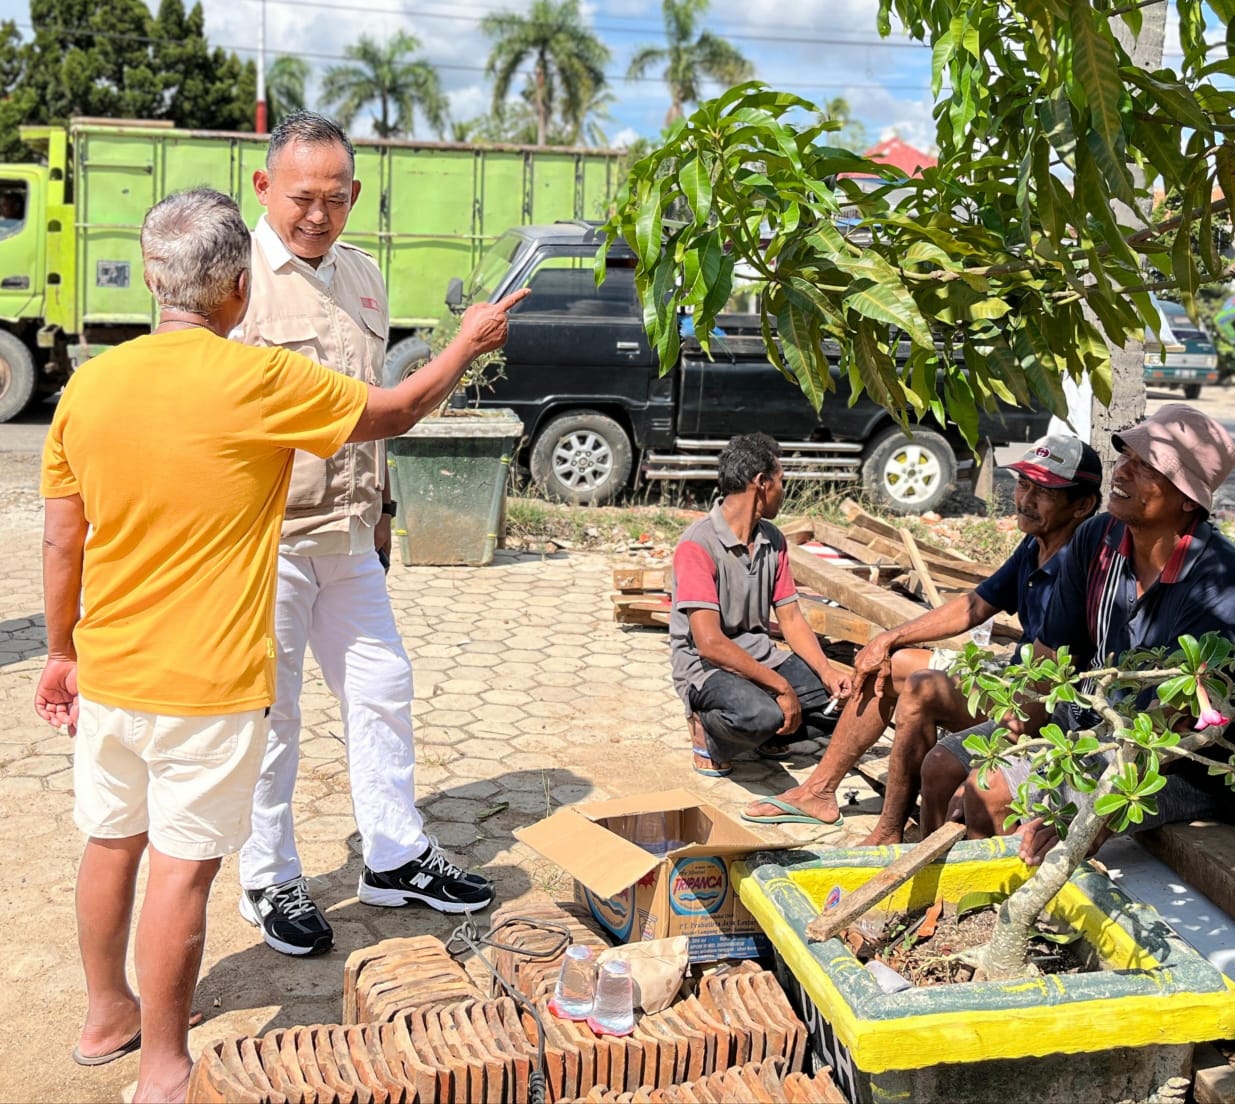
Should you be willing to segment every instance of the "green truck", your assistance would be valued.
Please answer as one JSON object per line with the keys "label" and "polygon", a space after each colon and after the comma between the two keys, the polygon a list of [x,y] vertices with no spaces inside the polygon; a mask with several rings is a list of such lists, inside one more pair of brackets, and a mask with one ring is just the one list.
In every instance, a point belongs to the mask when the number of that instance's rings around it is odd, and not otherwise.
{"label": "green truck", "polygon": [[[165,194],[204,183],[234,196],[251,225],[261,214],[250,180],[265,159],[265,139],[252,134],[179,130],[160,123],[75,119],[67,126],[23,127],[23,139],[42,153],[44,164],[0,164],[0,422],[13,418],[36,398],[61,388],[76,364],[109,346],[150,331],[154,306],[142,278],[138,230],[147,209]],[[400,360],[423,348],[422,339],[442,315],[442,293],[450,276],[471,270],[486,247],[510,226],[603,216],[618,183],[619,154],[608,150],[517,147],[360,139],[356,144],[356,175],[364,184],[345,239],[373,254],[390,290],[391,356]]]}

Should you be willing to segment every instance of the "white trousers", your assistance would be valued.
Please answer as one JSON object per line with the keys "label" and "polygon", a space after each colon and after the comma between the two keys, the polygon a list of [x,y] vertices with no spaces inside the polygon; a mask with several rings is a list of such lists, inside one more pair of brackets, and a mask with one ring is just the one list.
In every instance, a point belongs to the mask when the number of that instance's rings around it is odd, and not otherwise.
{"label": "white trousers", "polygon": [[239,854],[241,885],[247,889],[266,888],[301,876],[302,868],[295,844],[292,805],[299,759],[300,701],[306,644],[311,647],[329,689],[340,700],[354,815],[362,839],[364,864],[377,871],[394,870],[425,850],[423,823],[415,804],[411,666],[395,625],[382,569],[376,555],[279,556],[276,613],[278,660],[276,695],[262,770],[253,801],[252,834]]}

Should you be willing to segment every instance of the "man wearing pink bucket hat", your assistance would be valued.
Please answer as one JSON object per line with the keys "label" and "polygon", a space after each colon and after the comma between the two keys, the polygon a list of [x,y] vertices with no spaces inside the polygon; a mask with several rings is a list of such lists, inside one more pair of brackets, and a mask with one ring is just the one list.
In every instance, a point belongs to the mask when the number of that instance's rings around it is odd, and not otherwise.
{"label": "man wearing pink bucket hat", "polygon": [[[1207,521],[1216,492],[1235,467],[1235,442],[1219,422],[1190,406],[1170,403],[1141,423],[1111,437],[1120,454],[1112,475],[1107,510],[1080,526],[1062,561],[1053,599],[1036,642],[1036,650],[1051,652],[1067,644],[1080,671],[1133,648],[1173,647],[1182,634],[1232,633],[1235,623],[1235,546]],[[1230,791],[1199,764],[1184,761],[1171,769],[1168,784],[1158,795],[1158,815],[1146,818],[1137,831],[1176,820],[1221,815],[1230,804]],[[972,838],[993,834],[1002,825],[1012,793],[1030,777],[1026,759],[1016,758],[1010,766],[989,775],[989,790],[978,787],[975,771],[965,782],[963,803],[965,822]],[[1032,820],[1026,827],[1021,857],[1035,864],[1055,842],[1055,833]],[[1091,720],[1071,705],[1062,705],[1053,719],[1064,728],[1085,728]],[[1026,737],[1036,736],[1045,716],[1026,724]],[[1084,797],[1068,791],[1061,800],[1076,801]]]}

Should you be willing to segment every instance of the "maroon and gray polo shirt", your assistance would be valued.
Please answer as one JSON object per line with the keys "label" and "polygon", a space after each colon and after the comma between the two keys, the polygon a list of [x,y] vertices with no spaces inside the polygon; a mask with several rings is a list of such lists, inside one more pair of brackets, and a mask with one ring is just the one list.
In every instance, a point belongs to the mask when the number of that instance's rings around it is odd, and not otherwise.
{"label": "maroon and gray polo shirt", "polygon": [[760,520],[750,549],[731,531],[718,503],[707,516],[693,523],[683,535],[675,551],[673,565],[674,582],[670,629],[672,671],[675,688],[689,710],[689,689],[700,687],[716,668],[701,659],[691,635],[688,614],[693,608],[718,610],[723,633],[756,660],[774,669],[793,653],[774,648],[768,631],[771,609],[797,600],[797,593],[790,566],[786,539],[771,522]]}

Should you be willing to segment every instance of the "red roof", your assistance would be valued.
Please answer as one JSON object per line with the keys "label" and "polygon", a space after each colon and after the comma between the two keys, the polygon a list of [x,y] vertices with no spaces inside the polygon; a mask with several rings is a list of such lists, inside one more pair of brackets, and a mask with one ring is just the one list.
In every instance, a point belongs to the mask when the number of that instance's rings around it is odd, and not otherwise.
{"label": "red roof", "polygon": [[869,160],[889,165],[901,170],[907,176],[916,176],[923,169],[937,166],[936,158],[911,146],[894,136],[879,143],[865,152],[863,156]]}

